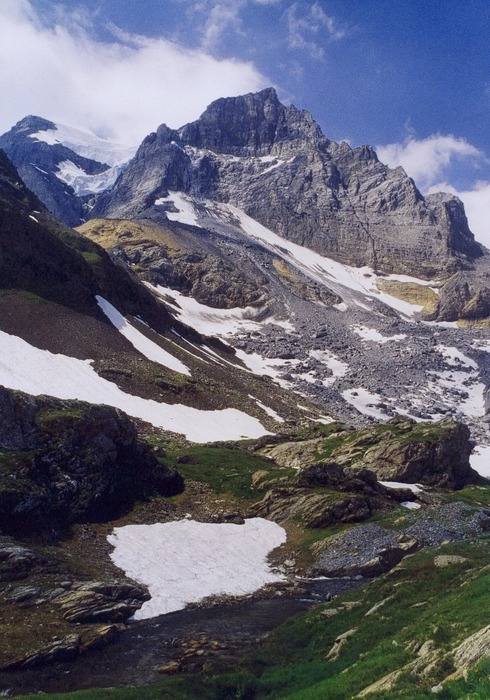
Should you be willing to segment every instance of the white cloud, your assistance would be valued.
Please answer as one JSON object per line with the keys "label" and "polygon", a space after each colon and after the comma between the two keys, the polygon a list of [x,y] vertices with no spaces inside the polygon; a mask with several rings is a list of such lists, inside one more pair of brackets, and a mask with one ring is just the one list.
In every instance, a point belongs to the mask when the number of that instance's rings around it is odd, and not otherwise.
{"label": "white cloud", "polygon": [[331,40],[340,40],[346,35],[345,31],[338,28],[335,19],[325,13],[318,2],[306,7],[302,3],[294,2],[285,13],[288,25],[288,36],[289,48],[306,50],[313,58],[320,59],[324,57],[324,44]]}
{"label": "white cloud", "polygon": [[418,187],[426,194],[443,191],[455,194],[463,201],[470,228],[478,241],[490,249],[490,181],[477,181],[471,189],[459,190],[447,181],[448,171],[455,161],[464,159],[480,165],[487,162],[485,154],[464,139],[449,135],[435,134],[419,141],[412,135],[402,143],[394,143],[383,146],[378,146],[376,150],[381,161],[392,167],[402,166],[410,177],[414,179]]}
{"label": "white cloud", "polygon": [[86,16],[74,14],[57,16],[54,26],[46,27],[28,0],[0,0],[0,91],[3,96],[0,120],[0,133],[6,131],[17,121],[28,114],[36,114],[52,120],[83,128],[89,128],[102,135],[125,142],[137,143],[164,121],[174,128],[196,118],[212,100],[225,96],[240,94],[261,89],[271,83],[252,64],[236,60],[218,60],[203,50],[188,50],[169,40],[118,34],[110,44],[97,41],[90,35]]}
{"label": "white cloud", "polygon": [[424,139],[418,140],[411,136],[402,143],[394,143],[383,146],[378,146],[376,150],[381,161],[392,167],[401,165],[405,170],[416,182],[421,189],[425,190],[436,182],[455,158],[482,158],[483,154],[463,138],[458,138],[451,135],[434,134]]}

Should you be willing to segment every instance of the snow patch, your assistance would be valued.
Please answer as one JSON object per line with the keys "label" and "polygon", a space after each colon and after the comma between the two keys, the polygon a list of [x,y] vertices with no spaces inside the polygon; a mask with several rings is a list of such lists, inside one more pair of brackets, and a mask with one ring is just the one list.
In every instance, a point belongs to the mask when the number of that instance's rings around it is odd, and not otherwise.
{"label": "snow patch", "polygon": [[162,197],[155,200],[155,205],[158,206],[166,204],[172,204],[178,210],[177,212],[165,211],[166,216],[169,220],[193,226],[198,226],[198,220],[196,211],[191,198],[179,192],[173,191],[169,191],[169,195],[164,198]]}
{"label": "snow patch", "polygon": [[92,175],[88,174],[80,167],[69,160],[59,162],[56,177],[63,182],[73,188],[76,195],[81,196],[100,193],[112,187],[123,168],[118,165],[110,168],[102,173]]}
{"label": "snow patch", "polygon": [[115,548],[111,555],[113,562],[131,578],[148,587],[151,597],[135,615],[134,619],[145,619],[182,609],[189,603],[197,602],[208,596],[217,595],[241,596],[252,593],[267,584],[283,581],[284,577],[273,572],[267,561],[268,554],[287,540],[285,530],[274,522],[259,518],[245,520],[244,525],[202,523],[187,519],[172,522],[149,525],[129,525],[115,529],[107,539]]}
{"label": "snow patch", "polygon": [[258,420],[237,409],[230,408],[212,411],[205,411],[178,404],[171,405],[130,395],[124,392],[115,384],[99,376],[91,365],[91,360],[82,360],[36,348],[20,338],[0,331],[0,385],[34,395],[44,394],[63,399],[77,399],[96,404],[105,404],[121,409],[129,415],[143,420],[159,428],[185,435],[190,441],[203,443],[224,440],[233,440],[258,437],[269,434]]}
{"label": "snow patch", "polygon": [[253,399],[258,407],[260,408],[276,421],[276,422],[283,423],[285,422],[283,418],[275,411],[271,408],[265,405],[258,400],[253,397],[254,396],[249,395],[249,398]]}
{"label": "snow patch", "polygon": [[111,322],[132,345],[148,359],[164,366],[172,370],[186,375],[191,377],[191,372],[186,365],[171,354],[149,339],[145,335],[129,324],[116,308],[99,295],[96,295],[96,299],[99,306]]}
{"label": "snow patch", "polygon": [[61,144],[83,157],[112,166],[126,164],[135,154],[138,146],[115,143],[101,138],[90,132],[63,125],[57,124],[55,129],[49,129],[30,134],[30,138],[52,145]]}
{"label": "snow patch", "polygon": [[358,335],[364,341],[370,341],[375,342],[380,344],[384,344],[391,341],[397,341],[405,339],[407,337],[406,334],[397,334],[390,336],[383,336],[380,332],[375,329],[360,325],[351,327],[354,333]]}
{"label": "snow patch", "polygon": [[386,419],[386,413],[376,406],[383,400],[378,394],[371,393],[363,388],[356,388],[343,391],[342,395],[345,401],[353,406],[362,414],[382,419]]}
{"label": "snow patch", "polygon": [[418,493],[423,491],[423,487],[421,485],[401,482],[387,481],[380,481],[378,482],[388,488],[399,489],[409,489],[414,493]]}
{"label": "snow patch", "polygon": [[191,297],[184,296],[178,291],[158,285],[154,286],[146,283],[148,287],[164,298],[167,304],[171,298],[174,302],[174,312],[181,322],[192,327],[203,335],[223,337],[233,336],[248,331],[260,330],[264,323],[271,323],[282,327],[293,332],[294,328],[291,323],[270,317],[260,321],[256,320],[264,315],[264,308],[245,307],[241,308],[222,309],[211,307],[201,304]]}
{"label": "snow patch", "polygon": [[470,456],[470,464],[472,468],[485,478],[490,479],[490,445],[480,445],[475,448]]}

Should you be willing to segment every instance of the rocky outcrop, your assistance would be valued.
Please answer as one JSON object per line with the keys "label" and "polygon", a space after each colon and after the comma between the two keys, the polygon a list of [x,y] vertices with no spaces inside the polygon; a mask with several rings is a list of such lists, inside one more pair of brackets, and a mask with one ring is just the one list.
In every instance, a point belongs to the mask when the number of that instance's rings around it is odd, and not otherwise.
{"label": "rocky outcrop", "polygon": [[159,464],[147,446],[139,441],[135,427],[131,420],[119,410],[105,406],[96,406],[75,401],[62,401],[46,397],[34,397],[0,387],[0,448],[4,450],[0,467],[0,528],[7,533],[59,530],[74,522],[107,519],[127,508],[138,498],[143,498],[156,490],[165,495],[171,495],[183,489],[183,482],[178,473]]}
{"label": "rocky outcrop", "polygon": [[163,224],[156,225],[146,222],[134,222],[123,220],[112,220],[92,219],[77,229],[83,234],[108,250],[113,258],[130,267],[139,277],[152,284],[174,288],[208,306],[222,308],[260,306],[267,297],[266,277],[250,265],[238,264],[223,252],[219,244],[203,231],[197,236],[191,231],[186,231],[177,236]]}
{"label": "rocky outcrop", "polygon": [[124,622],[135,613],[150,596],[146,591],[134,585],[125,583],[91,581],[84,583],[73,583],[69,590],[56,598],[55,603],[60,606],[63,618],[72,623],[117,623]]}
{"label": "rocky outcrop", "polygon": [[478,478],[470,466],[469,457],[473,447],[468,427],[464,424],[448,421],[439,423],[437,428],[432,427],[424,429],[414,427],[399,440],[387,438],[367,450],[362,458],[362,465],[373,471],[379,479],[412,483],[421,483],[427,485],[457,489]]}
{"label": "rocky outcrop", "polygon": [[469,458],[473,445],[468,427],[456,421],[447,420],[432,424],[428,423],[417,423],[412,419],[397,417],[382,425],[364,429],[356,433],[346,434],[346,438],[332,451],[331,459],[353,475],[367,469],[371,471],[381,480],[423,484],[454,489],[479,480],[478,474],[471,468]]}
{"label": "rocky outcrop", "polygon": [[300,469],[296,481],[297,487],[278,486],[270,489],[265,495],[263,499],[252,507],[253,515],[272,519],[279,522],[298,519],[308,528],[317,528],[326,527],[334,523],[352,523],[364,521],[379,509],[392,507],[394,503],[413,498],[411,492],[401,489],[389,489],[380,484],[373,473],[367,470],[363,470],[352,476],[348,476],[341,467],[334,463],[316,463]]}
{"label": "rocky outcrop", "polygon": [[17,544],[2,543],[0,546],[0,582],[9,581],[13,581],[26,578],[28,574],[34,567],[42,562],[42,558],[38,554],[24,547]]}
{"label": "rocky outcrop", "polygon": [[468,228],[462,203],[456,197],[441,195],[424,198],[402,168],[391,170],[380,162],[371,146],[351,148],[344,142],[338,144],[328,140],[308,113],[280,103],[273,88],[254,94],[218,100],[211,105],[198,120],[177,131],[163,125],[143,142],[136,155],[111,192],[101,195],[91,215],[128,218],[155,213],[154,202],[174,190],[185,192],[195,197],[233,204],[270,229],[287,239],[345,263],[357,266],[367,265],[386,272],[403,272],[429,278],[468,267],[484,253]]}

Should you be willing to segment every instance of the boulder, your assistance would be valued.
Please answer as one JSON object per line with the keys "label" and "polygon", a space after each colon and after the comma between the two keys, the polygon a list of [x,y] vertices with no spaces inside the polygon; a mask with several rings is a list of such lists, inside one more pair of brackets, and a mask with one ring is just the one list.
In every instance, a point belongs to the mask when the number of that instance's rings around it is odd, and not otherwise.
{"label": "boulder", "polygon": [[41,563],[41,558],[34,552],[24,547],[18,545],[0,544],[0,581],[13,581],[26,578],[26,577],[33,567]]}

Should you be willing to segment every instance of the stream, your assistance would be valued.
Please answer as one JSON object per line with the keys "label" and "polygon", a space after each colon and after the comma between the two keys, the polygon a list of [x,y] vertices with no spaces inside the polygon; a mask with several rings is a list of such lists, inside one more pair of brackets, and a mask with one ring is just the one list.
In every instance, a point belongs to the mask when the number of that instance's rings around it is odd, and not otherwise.
{"label": "stream", "polygon": [[302,587],[297,593],[278,595],[268,598],[249,599],[217,604],[207,607],[192,607],[150,619],[131,622],[116,642],[102,649],[94,650],[69,662],[59,662],[37,668],[0,673],[0,693],[8,692],[10,696],[31,693],[66,692],[88,688],[151,684],[160,681],[165,677],[157,669],[177,658],[182,661],[182,672],[195,672],[200,670],[204,662],[214,660],[233,667],[239,659],[249,652],[270,632],[290,617],[345,591],[360,585],[363,581],[350,579],[317,579],[310,581],[300,581]]}

